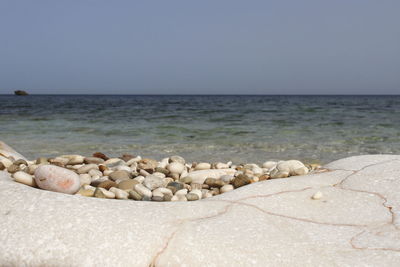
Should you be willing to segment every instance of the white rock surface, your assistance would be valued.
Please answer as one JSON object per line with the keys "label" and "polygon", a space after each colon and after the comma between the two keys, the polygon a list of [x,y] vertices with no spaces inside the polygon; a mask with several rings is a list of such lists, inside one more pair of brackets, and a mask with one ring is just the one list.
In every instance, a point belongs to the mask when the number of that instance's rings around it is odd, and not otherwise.
{"label": "white rock surface", "polygon": [[205,179],[208,178],[214,178],[219,179],[221,176],[226,175],[232,175],[237,171],[233,169],[211,169],[209,170],[202,170],[194,171],[189,173],[184,177],[188,176],[192,178],[192,182],[195,183],[201,184],[204,183]]}
{"label": "white rock surface", "polygon": [[[202,266],[398,266],[400,259],[400,168],[400,156],[388,155],[353,157],[337,161],[325,166],[333,171],[285,179],[268,180],[251,184],[215,197],[189,202],[157,202],[99,199],[56,193],[33,188],[13,181],[6,173],[0,171],[0,266],[189,266],[193,267]],[[324,196],[316,201],[311,198],[319,190]]]}

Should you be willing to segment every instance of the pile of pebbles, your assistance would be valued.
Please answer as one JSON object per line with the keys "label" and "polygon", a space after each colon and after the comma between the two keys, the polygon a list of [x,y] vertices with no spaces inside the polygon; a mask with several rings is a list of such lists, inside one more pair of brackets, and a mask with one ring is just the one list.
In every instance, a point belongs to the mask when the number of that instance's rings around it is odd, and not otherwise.
{"label": "pile of pebbles", "polygon": [[39,158],[35,161],[28,161],[21,159],[15,160],[11,157],[0,157],[0,170],[10,173],[16,182],[46,190],[90,197],[114,199],[126,199],[150,201],[192,201],[207,198],[224,193],[249,184],[269,179],[282,178],[307,174],[320,168],[320,166],[315,164],[305,165],[298,160],[278,161],[267,161],[260,166],[256,164],[240,164],[236,165],[231,162],[224,163],[220,162],[216,163],[197,162],[189,163],[181,156],[172,156],[158,161],[153,159],[124,154],[119,158],[109,158],[102,153],[96,152],[90,158],[79,155],[64,155],[53,158]]}

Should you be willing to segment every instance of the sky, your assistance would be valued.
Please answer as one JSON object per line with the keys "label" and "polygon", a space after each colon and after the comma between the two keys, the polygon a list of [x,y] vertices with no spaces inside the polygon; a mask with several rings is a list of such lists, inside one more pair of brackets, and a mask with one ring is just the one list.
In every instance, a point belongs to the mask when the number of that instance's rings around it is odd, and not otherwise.
{"label": "sky", "polygon": [[20,89],[39,94],[400,94],[400,0],[260,0],[191,0],[149,0],[145,1],[123,0],[0,0],[0,95]]}

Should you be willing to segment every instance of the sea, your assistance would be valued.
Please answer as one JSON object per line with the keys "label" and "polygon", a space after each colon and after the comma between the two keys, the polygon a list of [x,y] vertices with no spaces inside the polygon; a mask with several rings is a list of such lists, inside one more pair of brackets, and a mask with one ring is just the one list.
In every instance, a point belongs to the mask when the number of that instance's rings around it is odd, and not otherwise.
{"label": "sea", "polygon": [[0,95],[0,139],[31,160],[44,155],[48,157],[64,154],[90,155],[95,152],[101,152],[114,157],[129,154],[158,159],[173,155],[182,155],[187,161],[208,162],[261,163],[268,160],[298,159],[308,163],[326,163],[345,157],[367,154],[400,154],[400,96],[375,96],[260,95],[32,95],[26,96]]}

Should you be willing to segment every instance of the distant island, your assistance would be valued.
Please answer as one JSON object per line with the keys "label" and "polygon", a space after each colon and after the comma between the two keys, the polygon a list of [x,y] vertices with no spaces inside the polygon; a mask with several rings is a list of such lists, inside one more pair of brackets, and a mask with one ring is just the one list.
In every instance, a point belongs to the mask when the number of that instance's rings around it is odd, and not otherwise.
{"label": "distant island", "polygon": [[23,90],[17,90],[13,92],[15,93],[13,94],[20,96],[25,96],[29,94],[25,91]]}

